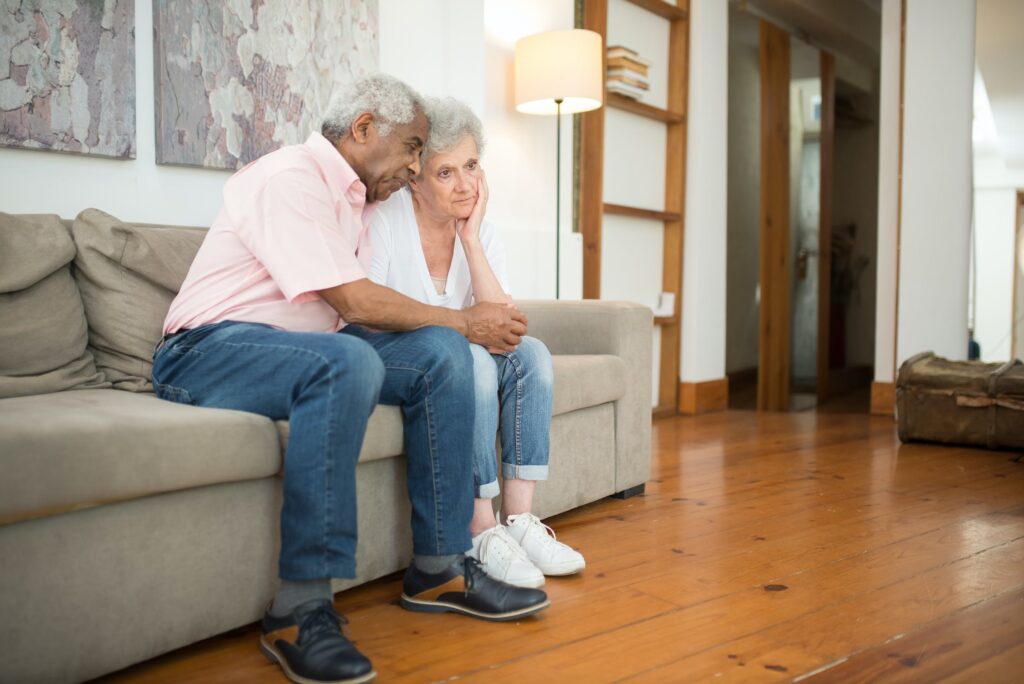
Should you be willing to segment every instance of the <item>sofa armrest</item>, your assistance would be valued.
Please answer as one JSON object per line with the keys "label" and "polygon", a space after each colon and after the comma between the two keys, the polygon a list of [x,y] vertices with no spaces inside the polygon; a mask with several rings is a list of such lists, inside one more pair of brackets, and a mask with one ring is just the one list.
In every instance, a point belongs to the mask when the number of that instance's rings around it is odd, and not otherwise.
{"label": "sofa armrest", "polygon": [[612,354],[620,357],[626,365],[626,392],[615,404],[616,472],[616,493],[644,483],[649,479],[651,455],[653,314],[650,308],[634,303],[593,300],[573,301],[539,300],[522,300],[515,303],[529,318],[529,334],[543,341],[553,354]]}

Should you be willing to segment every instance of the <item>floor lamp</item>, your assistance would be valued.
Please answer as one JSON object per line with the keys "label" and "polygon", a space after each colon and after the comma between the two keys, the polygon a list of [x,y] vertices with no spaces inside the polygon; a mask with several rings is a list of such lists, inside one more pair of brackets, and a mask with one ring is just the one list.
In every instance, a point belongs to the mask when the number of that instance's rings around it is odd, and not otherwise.
{"label": "floor lamp", "polygon": [[515,44],[515,99],[517,111],[528,114],[556,115],[556,228],[555,232],[556,252],[555,297],[560,299],[560,213],[561,115],[583,112],[599,108],[603,100],[603,80],[602,37],[597,33],[579,28],[541,33],[522,38]]}

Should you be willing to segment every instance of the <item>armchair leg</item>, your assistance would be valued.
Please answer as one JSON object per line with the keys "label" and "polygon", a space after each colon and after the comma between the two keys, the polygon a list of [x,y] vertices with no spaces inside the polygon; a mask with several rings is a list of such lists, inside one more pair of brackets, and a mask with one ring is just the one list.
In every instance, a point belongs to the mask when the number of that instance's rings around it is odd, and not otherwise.
{"label": "armchair leg", "polygon": [[615,493],[611,496],[614,498],[621,499],[625,499],[644,494],[645,490],[645,483],[640,484]]}

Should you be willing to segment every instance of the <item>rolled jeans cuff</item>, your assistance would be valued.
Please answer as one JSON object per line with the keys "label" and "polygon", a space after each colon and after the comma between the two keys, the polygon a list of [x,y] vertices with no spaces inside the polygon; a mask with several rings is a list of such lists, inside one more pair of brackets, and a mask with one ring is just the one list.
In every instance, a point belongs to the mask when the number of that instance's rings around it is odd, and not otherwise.
{"label": "rolled jeans cuff", "polygon": [[507,463],[502,463],[502,478],[506,480],[512,479],[540,481],[548,479],[549,466],[545,465],[519,465]]}
{"label": "rolled jeans cuff", "polygon": [[497,479],[476,487],[476,499],[492,499],[499,495],[500,489]]}

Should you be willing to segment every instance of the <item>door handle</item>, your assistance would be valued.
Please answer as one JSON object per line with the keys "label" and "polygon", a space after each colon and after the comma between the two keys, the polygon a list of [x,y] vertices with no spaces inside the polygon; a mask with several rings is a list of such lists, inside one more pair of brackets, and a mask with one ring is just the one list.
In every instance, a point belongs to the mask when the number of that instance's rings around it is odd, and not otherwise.
{"label": "door handle", "polygon": [[819,252],[816,250],[810,250],[806,248],[799,248],[797,255],[798,278],[801,280],[805,280],[807,276],[808,264],[809,258],[818,256]]}

